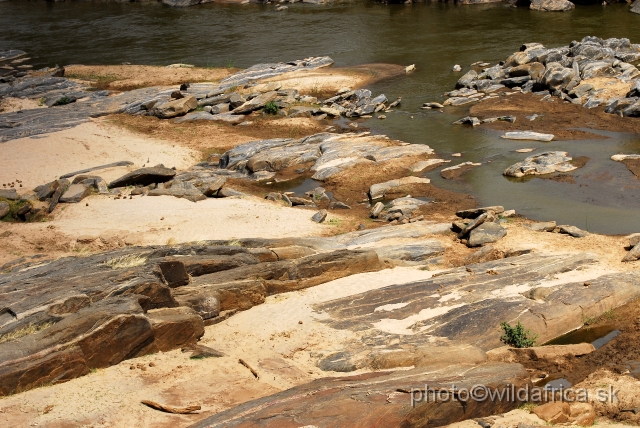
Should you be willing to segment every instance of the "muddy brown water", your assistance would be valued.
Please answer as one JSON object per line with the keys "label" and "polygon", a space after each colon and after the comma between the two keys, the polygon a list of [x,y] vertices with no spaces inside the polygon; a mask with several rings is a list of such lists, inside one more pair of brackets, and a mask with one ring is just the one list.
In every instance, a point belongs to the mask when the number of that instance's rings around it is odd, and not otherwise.
{"label": "muddy brown water", "polygon": [[[329,55],[341,66],[377,62],[417,65],[417,72],[379,82],[369,87],[376,93],[384,93],[391,99],[403,97],[403,105],[384,120],[371,120],[365,125],[375,132],[413,143],[428,144],[446,159],[456,152],[464,153],[447,166],[466,161],[483,162],[482,166],[465,174],[462,180],[450,181],[441,178],[437,169],[426,174],[436,186],[472,194],[484,205],[500,204],[530,218],[574,225],[593,232],[616,234],[637,232],[640,221],[640,183],[622,164],[611,161],[610,156],[617,153],[640,153],[640,136],[606,132],[608,139],[550,142],[517,142],[501,139],[499,132],[450,125],[468,112],[466,108],[448,108],[444,112],[419,110],[423,102],[443,100],[442,93],[451,89],[461,74],[450,71],[453,64],[461,64],[466,72],[471,63],[481,60],[494,63],[505,58],[525,42],[540,42],[550,47],[564,45],[588,35],[604,37],[626,37],[640,44],[640,15],[631,14],[625,4],[578,6],[573,12],[545,13],[498,4],[465,6],[439,3],[407,5],[383,5],[371,2],[324,5],[292,4],[286,12],[275,12],[274,5],[227,5],[211,4],[179,9],[155,3],[47,2],[0,2],[0,49],[16,48],[28,51],[36,66],[76,64],[119,64],[124,62],[161,65],[180,62],[204,66],[246,67],[261,62],[284,61],[319,55]],[[567,151],[573,156],[587,156],[592,159],[585,167],[571,173],[574,182],[535,179],[520,181],[504,179],[502,170],[529,155],[513,152],[522,147]]]}

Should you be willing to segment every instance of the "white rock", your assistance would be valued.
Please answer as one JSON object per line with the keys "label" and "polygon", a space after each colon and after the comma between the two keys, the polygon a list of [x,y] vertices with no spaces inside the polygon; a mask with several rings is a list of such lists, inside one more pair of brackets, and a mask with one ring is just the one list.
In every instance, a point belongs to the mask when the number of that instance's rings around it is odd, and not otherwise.
{"label": "white rock", "polygon": [[546,134],[529,131],[517,131],[513,132],[507,132],[502,138],[514,140],[528,140],[543,141],[547,142],[553,140],[554,136],[553,134]]}

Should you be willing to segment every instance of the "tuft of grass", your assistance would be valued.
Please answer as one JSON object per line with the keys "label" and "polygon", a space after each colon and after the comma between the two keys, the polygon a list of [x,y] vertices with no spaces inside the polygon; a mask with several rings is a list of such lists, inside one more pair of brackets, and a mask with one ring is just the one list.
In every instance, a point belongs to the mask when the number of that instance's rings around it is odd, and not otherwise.
{"label": "tuft of grass", "polygon": [[540,335],[534,334],[529,330],[526,330],[519,320],[516,326],[511,326],[506,322],[502,322],[500,325],[504,332],[500,339],[504,344],[517,348],[534,347],[535,341]]}
{"label": "tuft of grass", "polygon": [[110,267],[113,269],[121,269],[134,267],[142,265],[147,262],[147,258],[145,254],[130,254],[111,259],[104,262],[102,264]]}
{"label": "tuft of grass", "polygon": [[340,226],[341,222],[341,220],[337,218],[333,218],[324,223],[333,226]]}
{"label": "tuft of grass", "polygon": [[25,327],[22,328],[0,336],[0,343],[2,343],[16,340],[23,337],[34,334],[51,326],[55,323],[52,322],[48,322],[40,324],[33,324],[31,323]]}
{"label": "tuft of grass", "polygon": [[171,246],[178,244],[176,238],[172,237],[168,239],[166,245]]}
{"label": "tuft of grass", "polygon": [[519,410],[523,410],[528,412],[531,413],[536,406],[537,408],[537,404],[532,402],[527,402],[518,407]]}
{"label": "tuft of grass", "polygon": [[232,240],[227,243],[228,246],[241,246],[241,244],[239,240]]}
{"label": "tuft of grass", "polygon": [[617,316],[614,310],[611,309],[606,311],[599,316],[585,317],[583,314],[582,321],[585,326],[596,324],[604,321],[609,322],[614,320]]}

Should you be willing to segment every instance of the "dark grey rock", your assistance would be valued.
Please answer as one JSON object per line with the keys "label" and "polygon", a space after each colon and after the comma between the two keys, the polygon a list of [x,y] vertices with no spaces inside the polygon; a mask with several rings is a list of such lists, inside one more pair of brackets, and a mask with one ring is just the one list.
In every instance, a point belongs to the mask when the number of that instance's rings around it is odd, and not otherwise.
{"label": "dark grey rock", "polygon": [[0,219],[4,218],[10,211],[10,204],[4,201],[0,201]]}
{"label": "dark grey rock", "polygon": [[496,223],[485,223],[472,230],[470,233],[467,245],[470,247],[474,247],[481,246],[488,243],[492,243],[496,242],[505,236],[506,236],[507,232],[503,227]]}
{"label": "dark grey rock", "polygon": [[79,183],[70,185],[66,191],[62,195],[59,200],[60,202],[65,203],[78,203],[83,199],[91,194],[91,187]]}
{"label": "dark grey rock", "polygon": [[20,198],[15,189],[11,188],[12,189],[0,189],[0,198],[4,198],[13,201],[20,199]]}
{"label": "dark grey rock", "polygon": [[117,187],[122,187],[132,185],[149,185],[153,183],[163,183],[172,179],[176,174],[175,170],[159,166],[154,167],[147,167],[136,170],[125,175],[113,181],[108,186],[112,188]]}
{"label": "dark grey rock", "polygon": [[327,210],[320,210],[312,216],[311,220],[317,223],[322,223],[326,219],[328,212],[327,214]]}

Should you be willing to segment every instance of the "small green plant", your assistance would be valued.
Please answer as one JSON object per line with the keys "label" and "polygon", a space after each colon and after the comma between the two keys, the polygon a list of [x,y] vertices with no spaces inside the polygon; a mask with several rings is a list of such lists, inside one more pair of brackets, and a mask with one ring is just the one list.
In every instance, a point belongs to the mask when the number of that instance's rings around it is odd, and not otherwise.
{"label": "small green plant", "polygon": [[69,104],[73,101],[69,98],[70,97],[64,96],[59,99],[52,105],[56,106],[60,106]]}
{"label": "small green plant", "polygon": [[264,107],[264,111],[266,114],[270,114],[274,115],[278,113],[279,109],[279,106],[273,101],[269,101]]}
{"label": "small green plant", "polygon": [[504,332],[500,339],[504,344],[517,348],[524,348],[534,346],[536,340],[539,336],[528,330],[527,331],[520,321],[515,326],[511,326],[506,322],[502,322],[500,325]]}

